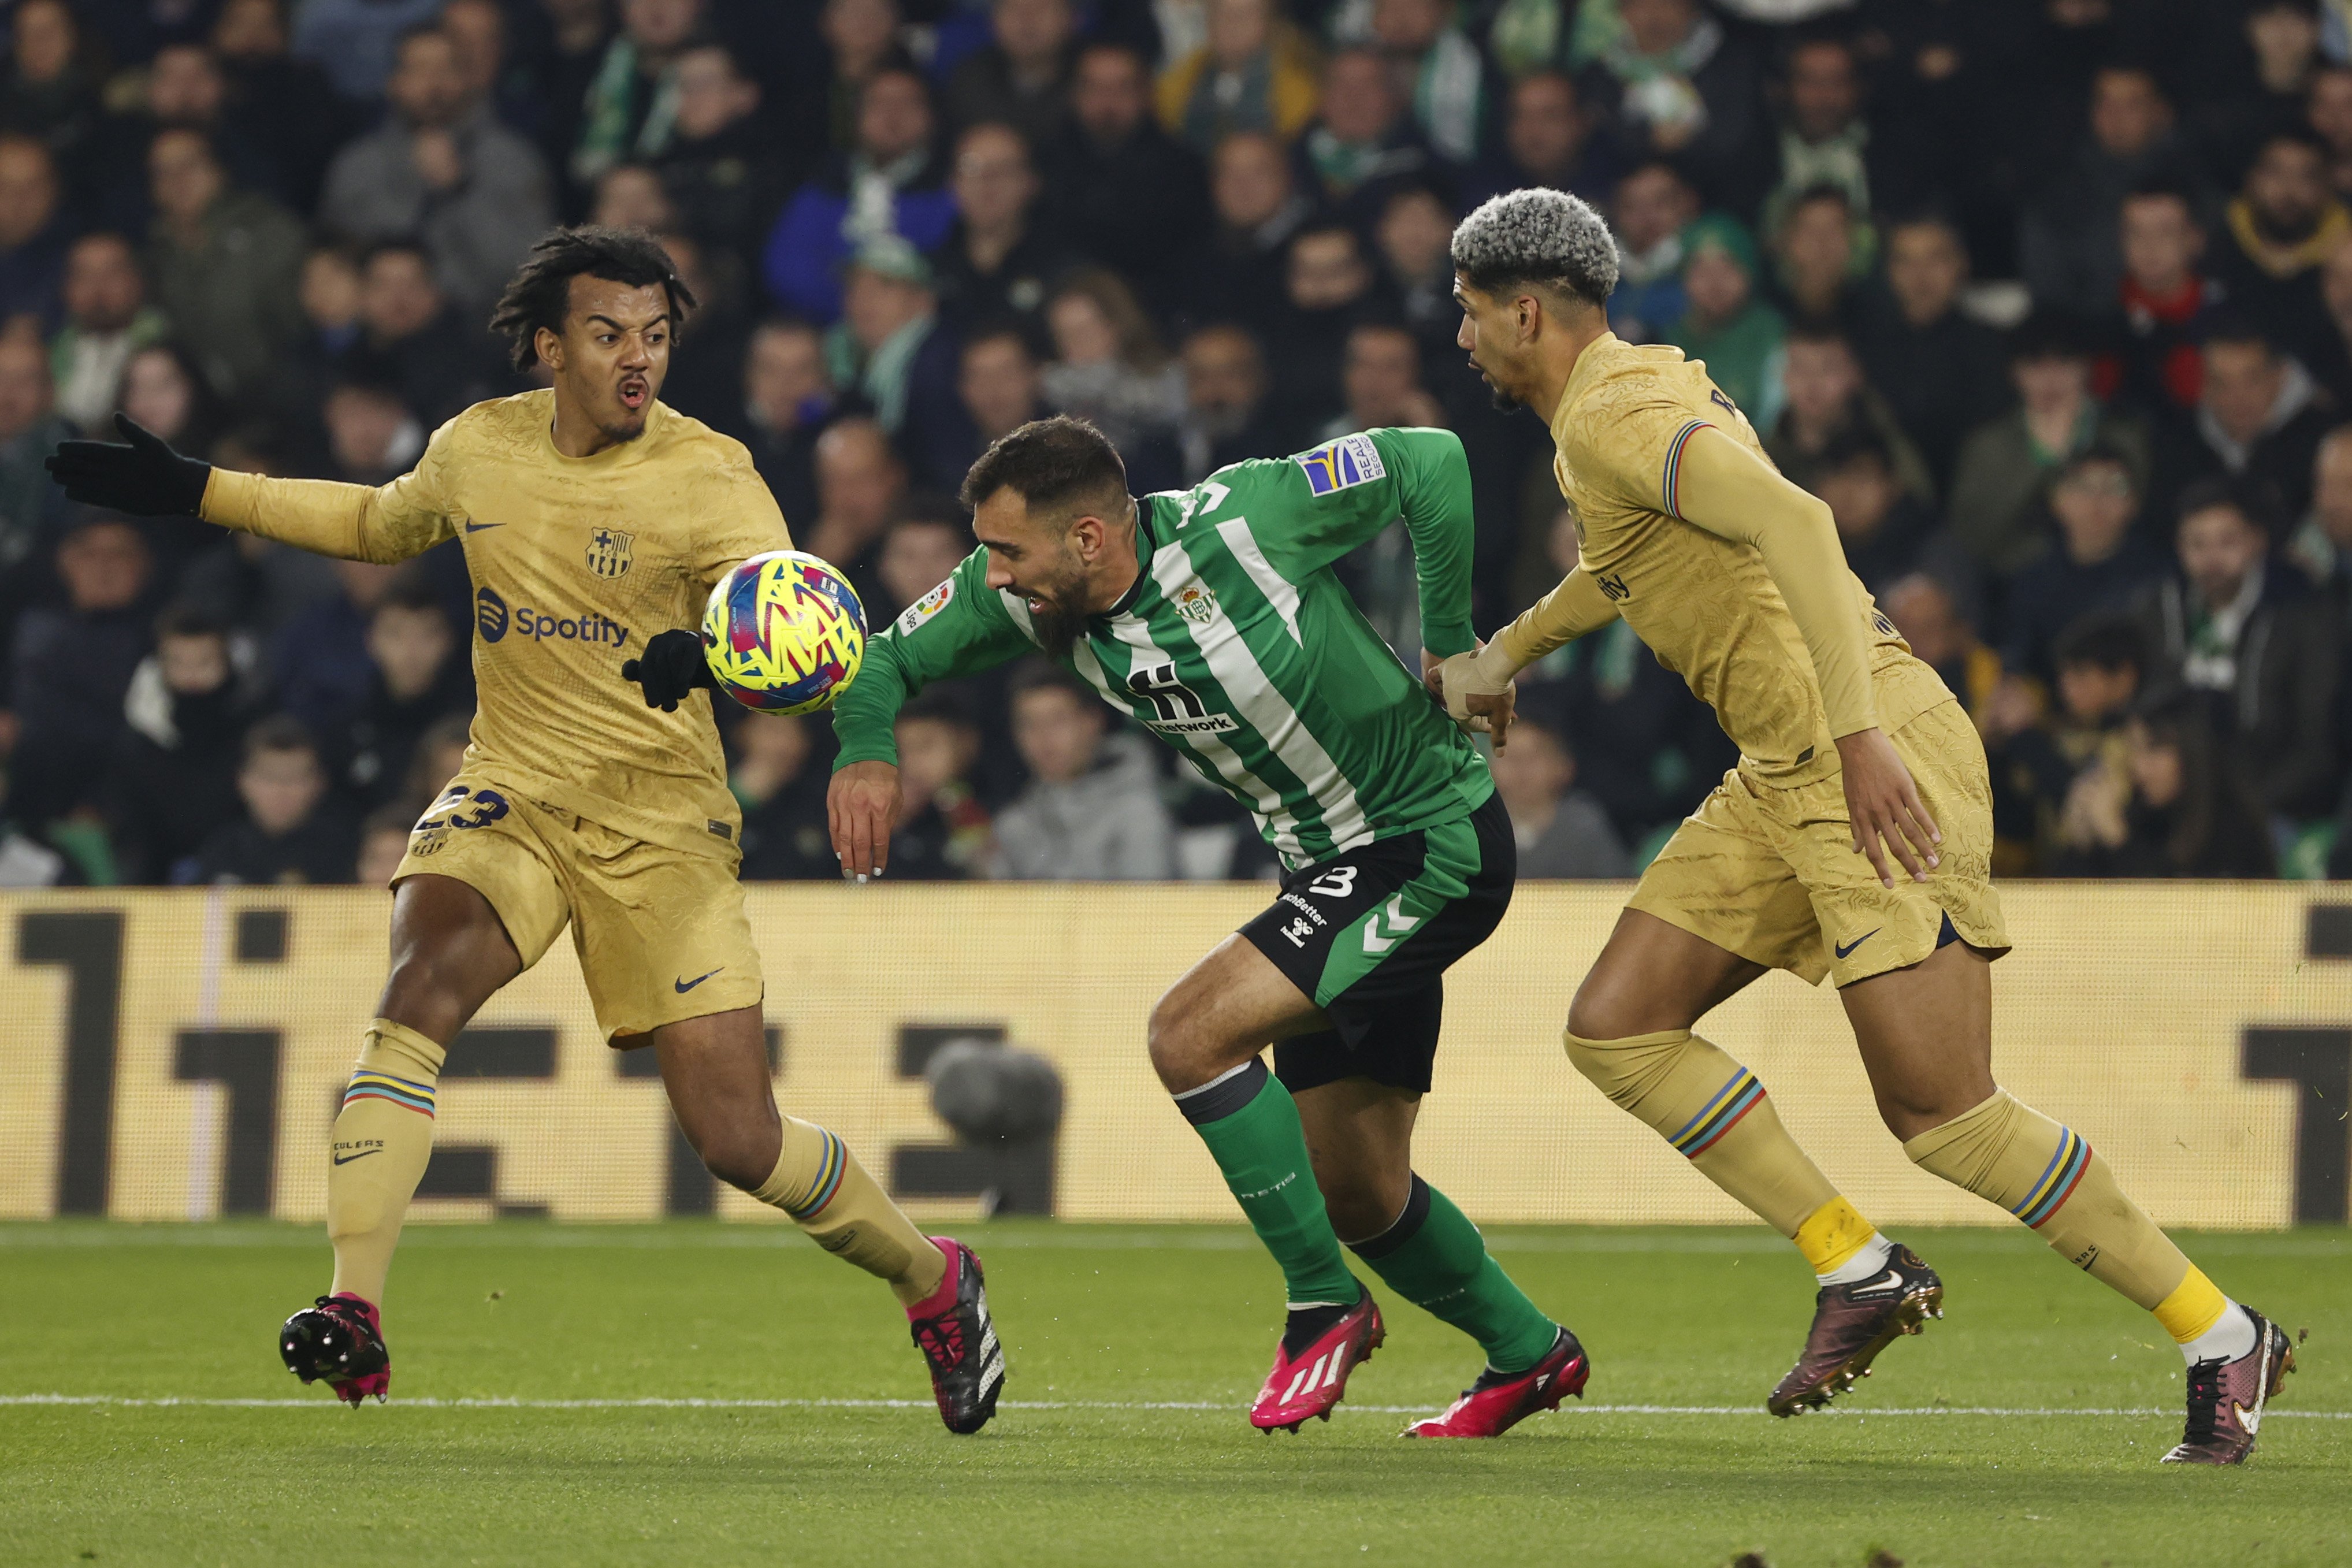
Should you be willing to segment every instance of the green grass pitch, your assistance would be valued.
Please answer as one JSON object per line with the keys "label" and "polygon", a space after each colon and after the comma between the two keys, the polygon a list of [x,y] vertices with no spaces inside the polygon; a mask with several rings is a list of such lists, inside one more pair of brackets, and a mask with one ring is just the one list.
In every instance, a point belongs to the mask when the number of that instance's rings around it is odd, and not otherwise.
{"label": "green grass pitch", "polygon": [[1408,1305],[1391,1304],[1390,1339],[1328,1426],[1260,1436],[1242,1418],[1269,1355],[1280,1288],[1271,1265],[1239,1229],[1000,1223],[959,1228],[982,1253],[1012,1370],[1005,1409],[977,1438],[946,1435],[888,1294],[787,1231],[692,1223],[625,1229],[521,1225],[412,1229],[393,1275],[394,1404],[349,1412],[283,1373],[270,1330],[322,1287],[326,1249],[315,1228],[0,1225],[0,1563],[1262,1563],[1722,1564],[1753,1552],[1776,1567],[1864,1564],[1876,1552],[1927,1564],[2352,1563],[2352,1237],[2342,1231],[2190,1237],[2190,1248],[2225,1287],[2310,1334],[2252,1464],[2232,1472],[2158,1468],[2179,1424],[2180,1358],[2147,1321],[2014,1231],[1906,1233],[1946,1275],[1948,1319],[1895,1348],[1834,1414],[1775,1423],[1759,1407],[1802,1334],[1811,1283],[1790,1250],[1761,1230],[1500,1230],[1491,1237],[1509,1269],[1594,1352],[1588,1402],[1490,1443],[1412,1444],[1395,1436],[1410,1412],[1442,1405],[1477,1369],[1469,1342]]}

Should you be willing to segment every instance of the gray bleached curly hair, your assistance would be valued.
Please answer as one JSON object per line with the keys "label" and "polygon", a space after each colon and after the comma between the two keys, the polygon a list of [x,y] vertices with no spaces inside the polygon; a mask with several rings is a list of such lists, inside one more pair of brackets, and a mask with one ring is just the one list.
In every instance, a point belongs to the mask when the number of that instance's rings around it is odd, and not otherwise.
{"label": "gray bleached curly hair", "polygon": [[1619,279],[1618,251],[1606,223],[1591,206],[1576,196],[1548,188],[1532,186],[1491,197],[1460,222],[1451,240],[1451,260],[1463,279],[1484,293],[1497,293],[1531,284],[1546,286],[1601,308]]}

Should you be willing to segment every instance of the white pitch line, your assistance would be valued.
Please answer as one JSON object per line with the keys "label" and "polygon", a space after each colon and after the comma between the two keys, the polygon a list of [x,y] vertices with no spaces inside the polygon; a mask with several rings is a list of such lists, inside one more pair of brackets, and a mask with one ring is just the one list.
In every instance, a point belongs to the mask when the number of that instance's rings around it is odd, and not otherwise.
{"label": "white pitch line", "polygon": [[[913,1399],[784,1397],[769,1399],[680,1397],[547,1399],[405,1397],[396,1408],[480,1410],[777,1409],[931,1409],[933,1401]],[[62,1406],[146,1408],[303,1409],[335,1410],[341,1405],[328,1398],[133,1397],[82,1394],[0,1394],[0,1406]],[[2175,1414],[2158,1407],[1969,1407],[1948,1406],[1869,1408],[1851,1406],[1817,1413],[1854,1418],[1958,1416],[2057,1418],[2156,1417]],[[1231,1412],[1244,1408],[1238,1403],[1201,1401],[1004,1401],[998,1407],[1004,1410]],[[1564,1406],[1569,1413],[1590,1415],[1722,1416],[1767,1415],[1759,1405],[1599,1405]],[[1341,1414],[1424,1415],[1441,1406],[1344,1404],[1336,1408]],[[2315,1411],[2273,1408],[2265,1413],[2270,1417],[2352,1421],[2352,1411]]]}

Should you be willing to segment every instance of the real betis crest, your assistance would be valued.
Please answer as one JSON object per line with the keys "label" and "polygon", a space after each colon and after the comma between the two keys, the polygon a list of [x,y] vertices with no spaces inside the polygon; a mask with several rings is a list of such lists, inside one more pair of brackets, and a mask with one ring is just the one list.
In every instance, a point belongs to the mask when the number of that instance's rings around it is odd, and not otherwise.
{"label": "real betis crest", "polygon": [[1179,614],[1194,624],[1206,626],[1213,619],[1217,612],[1216,601],[1213,591],[1200,585],[1188,585],[1178,592],[1171,602]]}
{"label": "real betis crest", "polygon": [[626,574],[632,563],[633,533],[614,529],[601,527],[592,531],[587,552],[587,563],[591,571],[600,577],[615,578]]}

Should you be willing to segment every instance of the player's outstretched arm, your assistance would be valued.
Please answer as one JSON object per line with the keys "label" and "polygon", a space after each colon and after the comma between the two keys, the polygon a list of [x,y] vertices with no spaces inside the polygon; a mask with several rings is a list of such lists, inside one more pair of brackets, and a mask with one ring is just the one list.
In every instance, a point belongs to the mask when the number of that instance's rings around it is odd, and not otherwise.
{"label": "player's outstretched arm", "polygon": [[1434,662],[1424,653],[1424,678],[1456,722],[1470,731],[1492,733],[1497,751],[1503,750],[1514,714],[1517,672],[1559,647],[1605,626],[1618,617],[1615,604],[1580,566],[1488,643]]}
{"label": "player's outstretched arm", "polygon": [[1937,864],[1940,833],[1899,756],[1877,723],[1869,675],[1869,647],[1854,578],[1845,563],[1829,509],[1741,444],[1711,426],[1698,429],[1684,446],[1671,510],[1696,526],[1757,549],[1786,602],[1811,658],[1841,760],[1855,851],[1868,856],[1885,885],[1893,886],[1895,863],[1916,881]]}
{"label": "player's outstretched arm", "polygon": [[392,563],[407,560],[453,534],[453,524],[440,502],[438,475],[447,426],[436,435],[417,469],[380,489],[330,481],[268,478],[224,469],[182,455],[126,416],[117,415],[115,423],[126,444],[86,440],[64,442],[45,465],[71,500],[143,516],[190,515],[338,558]]}
{"label": "player's outstretched arm", "polygon": [[894,763],[870,760],[847,764],[835,771],[829,784],[827,804],[831,840],[845,877],[861,882],[882,875],[887,867],[890,839],[903,802],[898,767]]}
{"label": "player's outstretched arm", "polygon": [[1442,658],[1476,646],[1470,617],[1472,563],[1475,534],[1471,478],[1460,439],[1452,431],[1432,428],[1382,428],[1350,435],[1288,458],[1290,489],[1279,516],[1255,515],[1248,523],[1251,536],[1275,570],[1295,584],[1370,541],[1402,516],[1413,545],[1424,649]]}

